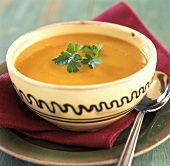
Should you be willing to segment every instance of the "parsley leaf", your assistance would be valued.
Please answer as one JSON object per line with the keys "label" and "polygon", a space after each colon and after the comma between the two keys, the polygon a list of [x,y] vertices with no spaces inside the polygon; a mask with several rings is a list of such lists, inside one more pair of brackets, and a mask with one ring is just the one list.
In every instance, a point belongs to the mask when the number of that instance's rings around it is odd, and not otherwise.
{"label": "parsley leaf", "polygon": [[68,64],[67,69],[68,72],[74,72],[79,71],[79,70],[81,66],[80,62],[76,62],[83,59],[82,58],[78,53],[77,55],[77,51],[79,51],[83,46],[79,44],[75,44],[75,46],[71,43],[69,43],[67,47],[66,51],[63,51],[59,53],[61,54],[57,57],[51,60],[56,64],[59,65],[64,65]]}
{"label": "parsley leaf", "polygon": [[75,72],[79,71],[79,70],[81,66],[79,62],[74,61],[70,61],[70,62],[67,67],[67,71],[70,72]]}
{"label": "parsley leaf", "polygon": [[68,60],[70,56],[70,54],[66,52],[62,51],[58,57],[53,59],[53,62],[56,64],[60,65],[64,65],[68,63]]}
{"label": "parsley leaf", "polygon": [[72,53],[75,51],[73,44],[69,43],[66,50],[67,52]]}

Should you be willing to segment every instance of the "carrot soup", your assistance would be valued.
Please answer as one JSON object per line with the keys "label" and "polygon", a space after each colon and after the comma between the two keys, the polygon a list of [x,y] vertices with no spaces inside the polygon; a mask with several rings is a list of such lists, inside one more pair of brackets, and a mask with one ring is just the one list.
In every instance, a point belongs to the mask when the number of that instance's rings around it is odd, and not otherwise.
{"label": "carrot soup", "polygon": [[[125,41],[115,38],[107,36],[95,34],[85,34],[78,33],[76,34],[70,34],[58,36],[51,37],[38,42],[30,46],[23,51],[18,57],[15,62],[15,66],[18,71],[24,75],[32,79],[43,82],[52,84],[67,85],[84,85],[97,84],[114,81],[129,76],[143,68],[147,63],[147,59],[140,49],[133,45]],[[98,46],[102,43],[103,47],[99,54],[102,58],[102,63],[94,68],[95,69],[90,69],[88,65],[82,64],[80,71],[71,73],[67,72],[66,65],[57,65],[51,60],[59,55],[61,51],[65,50],[69,42],[74,44],[79,43],[83,45],[94,45]]]}

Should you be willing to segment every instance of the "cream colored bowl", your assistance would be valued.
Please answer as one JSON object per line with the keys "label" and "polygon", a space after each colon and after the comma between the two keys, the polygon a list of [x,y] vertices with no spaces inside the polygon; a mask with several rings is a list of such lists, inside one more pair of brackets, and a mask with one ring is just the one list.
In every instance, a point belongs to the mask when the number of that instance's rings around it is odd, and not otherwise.
{"label": "cream colored bowl", "polygon": [[[156,50],[152,42],[146,37],[140,33],[132,29],[119,25],[108,23],[88,21],[71,22],[55,24],[43,27],[23,35],[12,44],[8,51],[6,59],[8,70],[15,89],[20,97],[30,109],[31,109],[38,115],[62,128],[77,131],[93,131],[105,127],[130,112],[137,103],[143,98],[147,91],[155,71],[157,55]],[[19,54],[26,48],[34,43],[46,38],[62,34],[79,33],[79,32],[100,34],[112,36],[129,42],[138,47],[146,55],[148,62],[146,66],[134,74],[122,79],[115,81],[101,84],[77,86],[55,85],[41,82],[33,80],[23,75],[14,67],[14,63]]]}

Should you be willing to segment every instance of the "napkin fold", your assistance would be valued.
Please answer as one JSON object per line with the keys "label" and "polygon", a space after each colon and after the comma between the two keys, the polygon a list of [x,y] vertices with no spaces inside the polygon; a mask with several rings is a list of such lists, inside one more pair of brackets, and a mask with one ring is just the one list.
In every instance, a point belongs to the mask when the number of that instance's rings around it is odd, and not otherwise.
{"label": "napkin fold", "polygon": [[[31,111],[21,100],[16,93],[13,87],[10,79],[8,73],[0,76],[0,126],[7,128],[12,128],[30,137],[38,139],[45,140],[67,145],[72,145],[88,147],[103,148],[111,148],[119,135],[123,131],[133,122],[136,116],[137,112],[133,111],[128,114],[117,121],[106,127],[100,130],[93,132],[78,132],[68,131],[61,129],[45,120],[41,118]],[[102,21],[120,24],[130,27],[139,31],[147,36],[152,40],[156,47],[158,53],[158,57],[157,70],[163,71],[168,75],[170,75],[170,52],[164,48],[164,47],[149,31],[128,4],[124,2],[121,2],[111,7],[93,19],[95,21]]]}

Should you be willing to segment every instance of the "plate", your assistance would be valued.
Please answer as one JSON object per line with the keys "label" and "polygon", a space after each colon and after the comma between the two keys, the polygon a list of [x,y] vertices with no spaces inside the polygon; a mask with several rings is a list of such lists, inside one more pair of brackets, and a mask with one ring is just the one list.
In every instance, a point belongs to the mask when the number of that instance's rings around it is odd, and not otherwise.
{"label": "plate", "polygon": [[[17,158],[30,162],[37,164],[48,165],[63,165],[67,166],[74,165],[97,165],[112,164],[117,162],[120,156],[129,133],[131,128],[131,126],[122,132],[119,136],[111,149],[99,149],[80,147],[63,145],[40,140],[36,139],[30,138],[14,130],[5,128],[0,128],[0,140],[1,138],[0,150]],[[170,100],[162,109],[157,112],[151,113],[147,113],[145,116],[141,131],[139,137],[135,153],[135,157],[143,154],[153,149],[165,141],[170,137]],[[6,62],[0,63],[0,75],[7,72]]]}

